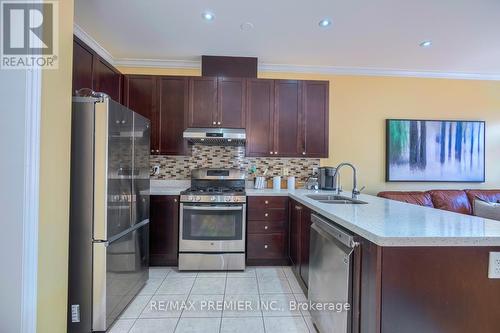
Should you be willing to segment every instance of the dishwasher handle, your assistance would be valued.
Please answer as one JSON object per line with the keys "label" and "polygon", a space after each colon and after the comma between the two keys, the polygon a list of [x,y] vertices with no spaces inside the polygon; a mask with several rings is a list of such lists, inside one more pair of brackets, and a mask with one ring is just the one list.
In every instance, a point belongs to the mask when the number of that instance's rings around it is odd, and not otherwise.
{"label": "dishwasher handle", "polygon": [[335,239],[349,248],[353,248],[359,245],[359,243],[355,241],[354,236],[343,230],[335,226],[331,223],[324,219],[314,214],[311,214],[311,222],[314,224],[310,227],[317,229],[314,227],[321,229],[321,231],[325,232]]}

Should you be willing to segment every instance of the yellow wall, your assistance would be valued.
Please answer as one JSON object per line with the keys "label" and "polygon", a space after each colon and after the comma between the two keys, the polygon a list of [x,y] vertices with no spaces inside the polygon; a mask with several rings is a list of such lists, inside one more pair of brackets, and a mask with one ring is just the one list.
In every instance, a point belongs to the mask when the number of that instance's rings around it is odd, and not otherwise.
{"label": "yellow wall", "polygon": [[70,163],[71,96],[73,21],[73,0],[61,0],[59,4],[59,70],[44,70],[42,74],[42,86],[40,178],[38,273],[38,286],[37,333],[53,333],[66,332],[67,284],[69,205]]}
{"label": "yellow wall", "polygon": [[[346,76],[281,73],[259,73],[260,78],[314,79],[330,81],[330,119],[329,158],[321,161],[321,165],[336,165],[343,161],[350,161],[358,167],[359,172],[358,183],[367,187],[366,192],[374,194],[382,190],[425,189],[436,188],[470,188],[475,187],[500,188],[500,114],[500,81],[490,81],[409,78]],[[456,119],[486,120],[486,184],[430,183],[385,183],[385,122],[387,118]],[[198,70],[186,71],[163,69],[119,68],[124,73],[178,75],[200,75]],[[350,176],[346,170],[342,178],[345,187],[350,188]]]}

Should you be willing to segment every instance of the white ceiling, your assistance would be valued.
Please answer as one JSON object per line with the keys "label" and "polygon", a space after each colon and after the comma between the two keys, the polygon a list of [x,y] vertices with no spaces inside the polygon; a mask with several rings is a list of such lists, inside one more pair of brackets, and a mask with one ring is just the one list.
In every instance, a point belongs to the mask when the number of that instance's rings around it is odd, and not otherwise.
{"label": "white ceiling", "polygon": [[[215,55],[257,56],[260,64],[272,64],[314,66],[325,69],[391,71],[438,72],[444,73],[489,75],[500,77],[500,0],[250,0],[75,0],[75,23],[109,52],[119,65],[125,59],[141,59],[199,61],[201,54]],[[201,17],[201,12],[211,10],[217,16],[213,22],[206,22]],[[333,18],[333,25],[326,29],[319,28],[318,23],[324,17]],[[252,22],[255,28],[249,31],[242,31],[239,26],[244,22]],[[434,45],[428,49],[419,47],[420,41],[431,39]]]}

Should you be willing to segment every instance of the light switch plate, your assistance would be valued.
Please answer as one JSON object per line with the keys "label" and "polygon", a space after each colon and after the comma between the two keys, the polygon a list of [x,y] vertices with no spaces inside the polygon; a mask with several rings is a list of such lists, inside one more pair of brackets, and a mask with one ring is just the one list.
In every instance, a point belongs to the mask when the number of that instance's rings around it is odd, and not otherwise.
{"label": "light switch plate", "polygon": [[77,323],[80,322],[80,305],[78,304],[72,304],[71,307],[71,320],[73,323]]}
{"label": "light switch plate", "polygon": [[488,277],[491,279],[500,279],[500,252],[490,252],[489,255],[489,266]]}

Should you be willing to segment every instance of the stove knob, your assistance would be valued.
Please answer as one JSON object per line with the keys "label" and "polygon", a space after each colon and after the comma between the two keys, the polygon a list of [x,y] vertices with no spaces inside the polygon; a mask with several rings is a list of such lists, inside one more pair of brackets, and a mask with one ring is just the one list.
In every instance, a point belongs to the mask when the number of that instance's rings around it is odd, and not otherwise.
{"label": "stove knob", "polygon": [[210,200],[212,201],[216,201],[217,197],[216,199],[216,196],[211,196]]}
{"label": "stove knob", "polygon": [[193,201],[193,196],[191,195],[189,195],[187,199],[189,200],[187,201]]}
{"label": "stove knob", "polygon": [[231,201],[231,197],[229,196],[225,196],[224,199],[225,202],[230,202]]}
{"label": "stove knob", "polygon": [[196,196],[195,199],[197,202],[201,201],[201,197],[200,196]]}

